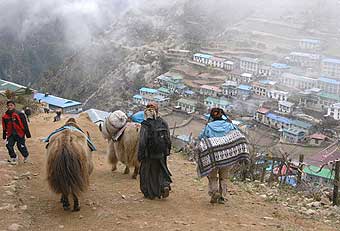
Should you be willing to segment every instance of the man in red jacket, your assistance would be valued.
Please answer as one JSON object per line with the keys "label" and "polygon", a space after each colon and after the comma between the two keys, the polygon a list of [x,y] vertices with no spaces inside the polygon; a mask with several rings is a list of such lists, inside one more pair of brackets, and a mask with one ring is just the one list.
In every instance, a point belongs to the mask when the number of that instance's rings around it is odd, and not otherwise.
{"label": "man in red jacket", "polygon": [[28,160],[29,153],[25,144],[25,137],[30,138],[31,136],[26,119],[25,115],[21,112],[17,111],[16,108],[15,102],[11,100],[7,102],[7,109],[8,109],[2,117],[3,137],[5,141],[7,138],[6,146],[8,150],[10,158],[9,161],[12,164],[16,164],[17,160],[17,156],[14,150],[15,143],[17,143],[17,147],[20,152],[24,158],[24,162],[25,164]]}

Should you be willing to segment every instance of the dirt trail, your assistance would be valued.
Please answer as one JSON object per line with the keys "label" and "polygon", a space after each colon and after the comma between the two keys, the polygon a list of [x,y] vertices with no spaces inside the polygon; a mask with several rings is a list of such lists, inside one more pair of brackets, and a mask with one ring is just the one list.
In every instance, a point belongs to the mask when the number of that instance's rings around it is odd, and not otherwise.
{"label": "dirt trail", "polygon": [[[33,138],[27,141],[31,156],[32,164],[25,164],[21,162],[16,166],[11,166],[2,161],[0,165],[0,230],[7,230],[10,225],[15,223],[20,226],[18,230],[83,230],[91,231],[110,230],[337,230],[329,226],[303,217],[302,215],[290,212],[278,205],[268,202],[256,195],[242,190],[237,186],[230,183],[228,201],[225,205],[210,205],[207,193],[207,179],[197,180],[195,166],[178,155],[173,154],[168,162],[172,171],[174,183],[172,192],[167,200],[145,200],[139,190],[139,180],[132,180],[130,176],[122,174],[124,166],[120,166],[117,172],[111,173],[109,165],[106,160],[106,142],[101,136],[96,126],[84,117],[78,119],[83,129],[89,131],[98,151],[93,153],[95,169],[91,179],[91,185],[89,191],[80,198],[81,212],[64,212],[59,201],[59,197],[49,191],[45,177],[45,144],[39,140],[46,136],[52,131],[63,124],[64,120],[56,123],[52,123],[52,115],[38,115],[32,119],[31,127]],[[7,158],[7,153],[3,145],[1,145],[1,160]]]}

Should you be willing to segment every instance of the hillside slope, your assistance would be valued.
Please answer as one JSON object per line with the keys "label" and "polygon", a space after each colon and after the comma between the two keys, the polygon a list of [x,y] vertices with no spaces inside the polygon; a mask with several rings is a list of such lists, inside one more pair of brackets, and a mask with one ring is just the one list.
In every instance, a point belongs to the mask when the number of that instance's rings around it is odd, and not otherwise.
{"label": "hillside slope", "polygon": [[[152,201],[144,199],[139,189],[139,181],[122,174],[124,167],[120,165],[117,172],[111,174],[110,167],[105,156],[107,143],[102,137],[96,126],[83,116],[78,120],[84,130],[90,131],[92,138],[98,149],[93,155],[95,167],[89,191],[83,195],[80,201],[82,211],[75,213],[63,211],[58,197],[50,192],[47,185],[45,173],[45,144],[39,140],[46,136],[53,130],[62,125],[65,120],[51,124],[52,115],[39,115],[32,118],[31,127],[33,138],[28,140],[28,146],[31,153],[32,164],[20,164],[12,167],[1,160],[0,177],[0,218],[1,222],[0,230],[5,230],[12,225],[12,229],[17,224],[20,230],[121,230],[235,230],[337,230],[336,228],[296,212],[290,211],[280,205],[265,201],[253,191],[245,190],[244,184],[229,184],[228,202],[224,205],[210,205],[207,193],[207,179],[198,180],[196,175],[195,166],[177,154],[173,154],[169,161],[170,168],[173,174],[173,190],[167,200],[156,200]],[[1,159],[7,158],[5,148],[1,146]]]}

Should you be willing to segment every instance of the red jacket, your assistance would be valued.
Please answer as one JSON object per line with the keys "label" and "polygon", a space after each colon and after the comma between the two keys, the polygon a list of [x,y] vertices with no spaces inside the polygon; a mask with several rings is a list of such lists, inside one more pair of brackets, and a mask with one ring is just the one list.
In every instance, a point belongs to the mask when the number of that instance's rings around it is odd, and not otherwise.
{"label": "red jacket", "polygon": [[19,137],[24,138],[25,134],[27,138],[30,138],[31,136],[26,119],[25,115],[22,113],[18,111],[14,110],[11,114],[8,110],[3,116],[2,119],[3,135],[3,139],[5,139],[9,137],[14,133],[16,133]]}

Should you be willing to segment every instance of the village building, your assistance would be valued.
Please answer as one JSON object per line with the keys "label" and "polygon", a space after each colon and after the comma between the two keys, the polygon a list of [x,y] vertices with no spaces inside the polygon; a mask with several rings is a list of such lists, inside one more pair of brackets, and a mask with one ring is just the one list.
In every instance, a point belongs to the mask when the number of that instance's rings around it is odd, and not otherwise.
{"label": "village building", "polygon": [[265,77],[267,77],[271,75],[271,70],[270,66],[262,65],[259,66],[258,76]]}
{"label": "village building", "polygon": [[23,95],[28,93],[26,92],[33,92],[33,89],[31,89],[27,87],[8,81],[0,79],[0,94],[4,94],[6,91],[10,91],[15,93],[17,95]]}
{"label": "village building", "polygon": [[317,82],[317,88],[319,88],[323,90],[323,92],[332,94],[336,94],[340,95],[340,80],[337,80],[325,77],[320,77]]}
{"label": "village building", "polygon": [[179,108],[183,111],[184,111],[188,113],[192,113],[196,111],[197,105],[197,101],[195,100],[188,99],[182,98],[178,100],[177,101],[177,107]]}
{"label": "village building", "polygon": [[210,110],[211,108],[218,107],[223,109],[227,111],[229,111],[233,108],[232,107],[231,103],[227,100],[223,98],[207,97],[204,101],[204,105],[206,106],[207,110]]}
{"label": "village building", "polygon": [[283,113],[288,114],[293,112],[293,109],[295,104],[291,102],[285,101],[279,101],[278,104],[278,108],[281,113]]}
{"label": "village building", "polygon": [[251,73],[243,73],[240,75],[239,82],[244,83],[249,83],[255,80],[255,76]]}
{"label": "village building", "polygon": [[240,69],[248,73],[258,74],[259,70],[260,61],[256,58],[257,59],[247,57],[244,57],[240,58]]}
{"label": "village building", "polygon": [[71,114],[76,114],[82,112],[82,103],[68,99],[63,98],[51,95],[47,93],[43,94],[44,93],[35,93],[33,98],[40,103],[45,103],[47,107],[51,110],[61,110],[63,114],[64,113]]}
{"label": "village building", "polygon": [[222,93],[222,91],[219,87],[207,85],[202,85],[200,88],[200,94],[206,96],[211,96],[216,97]]}
{"label": "village building", "polygon": [[266,97],[269,91],[275,87],[276,82],[269,80],[261,80],[257,82],[253,82],[252,85],[253,93],[256,95]]}
{"label": "village building", "polygon": [[310,134],[313,128],[313,125],[309,123],[299,120],[293,119],[292,121],[291,119],[291,124],[290,128],[296,129],[304,131],[304,132],[306,135]]}
{"label": "village building", "polygon": [[134,103],[145,106],[151,102],[155,102],[160,106],[168,106],[170,102],[170,99],[166,97],[159,95],[134,95],[133,98]]}
{"label": "village building", "polygon": [[340,78],[340,59],[328,58],[323,58],[321,62],[321,70],[323,75],[331,77],[337,77],[339,80]]}
{"label": "village building", "polygon": [[320,133],[315,133],[313,134],[309,136],[308,135],[309,140],[309,144],[315,146],[320,146],[325,143],[325,140],[326,142],[328,138],[327,136]]}
{"label": "village building", "polygon": [[270,99],[274,99],[280,101],[287,101],[288,99],[289,93],[285,91],[278,91],[280,90],[270,89],[272,90],[267,91],[267,97]]}
{"label": "village building", "polygon": [[292,121],[291,120],[287,118],[270,112],[266,114],[267,120],[266,118],[267,123],[265,124],[272,128],[279,130],[285,129],[289,129],[291,125]]}
{"label": "village building", "polygon": [[295,143],[302,143],[304,141],[305,137],[305,132],[299,129],[291,128],[287,128],[289,129],[283,129],[282,136],[283,140],[286,142],[297,144]]}
{"label": "village building", "polygon": [[321,47],[321,43],[320,40],[314,39],[302,39],[299,41],[299,45],[300,49],[304,50],[319,51]]}
{"label": "village building", "polygon": [[318,100],[318,105],[320,105],[323,110],[326,109],[332,105],[339,103],[340,103],[340,95],[336,94],[332,94],[321,92],[317,94],[318,96],[319,102]]}
{"label": "village building", "polygon": [[270,75],[272,78],[273,76],[275,80],[276,78],[281,76],[283,73],[287,72],[290,68],[287,64],[281,63],[273,63],[271,66]]}
{"label": "village building", "polygon": [[165,54],[166,60],[169,63],[173,65],[186,62],[189,57],[190,59],[191,53],[192,52],[188,50],[176,49],[168,49]]}
{"label": "village building", "polygon": [[226,78],[227,76],[226,80],[231,81],[238,83],[239,83],[243,82],[241,80],[241,76],[242,72],[238,69],[233,69],[232,71],[228,72]]}
{"label": "village building", "polygon": [[225,81],[224,85],[223,83],[222,86],[222,91],[223,95],[228,97],[232,97],[237,95],[237,83],[233,81]]}
{"label": "village building", "polygon": [[331,117],[336,120],[340,120],[340,103],[337,103],[330,105],[328,108],[327,116]]}
{"label": "village building", "polygon": [[283,73],[280,79],[281,79],[281,83],[286,86],[289,87],[302,90],[314,88],[317,86],[317,82],[318,80],[313,78],[297,75],[290,73]]}
{"label": "village building", "polygon": [[242,84],[237,87],[237,96],[243,100],[245,100],[249,98],[252,94],[252,87],[248,85],[247,85]]}
{"label": "village building", "polygon": [[222,58],[216,57],[211,57],[209,60],[208,65],[216,68],[220,68],[222,69],[224,68],[224,64],[226,60]]}
{"label": "village building", "polygon": [[262,107],[260,108],[255,112],[254,119],[256,121],[263,124],[268,124],[268,120],[267,115],[270,111],[270,109],[264,108]]}
{"label": "village building", "polygon": [[193,55],[193,61],[207,65],[209,64],[209,60],[214,56],[211,55],[199,53],[197,53]]}
{"label": "village building", "polygon": [[316,54],[307,53],[299,52],[291,52],[289,55],[289,61],[291,64],[303,67],[315,67],[315,66],[320,64],[320,55]]}
{"label": "village building", "polygon": [[151,97],[159,94],[158,90],[151,88],[143,87],[139,89],[139,94],[142,96],[147,96]]}
{"label": "village building", "polygon": [[161,87],[157,89],[157,90],[159,94],[160,95],[164,97],[168,97],[172,94],[170,90],[168,88],[164,87]]}
{"label": "village building", "polygon": [[160,85],[169,89],[171,93],[177,92],[181,93],[182,91],[186,90],[186,86],[183,83],[183,78],[180,74],[176,73],[168,72],[164,74],[159,76],[156,78]]}
{"label": "village building", "polygon": [[234,68],[234,62],[230,61],[225,61],[224,63],[224,67],[223,68],[228,71],[232,71]]}

